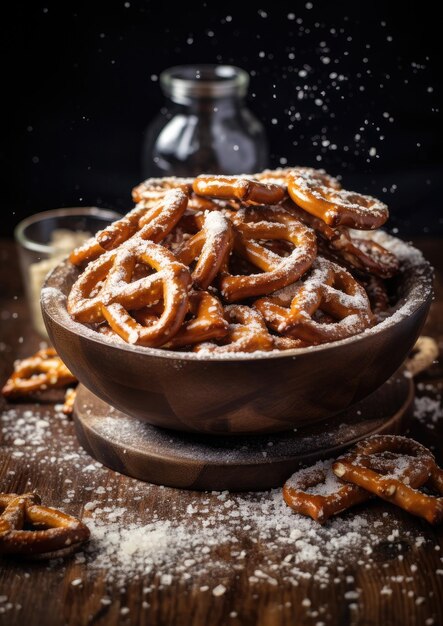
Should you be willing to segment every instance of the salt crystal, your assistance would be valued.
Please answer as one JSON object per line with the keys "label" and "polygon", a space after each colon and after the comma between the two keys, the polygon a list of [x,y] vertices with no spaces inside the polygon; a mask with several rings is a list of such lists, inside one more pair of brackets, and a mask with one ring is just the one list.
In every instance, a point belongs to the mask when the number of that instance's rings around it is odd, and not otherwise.
{"label": "salt crystal", "polygon": [[226,587],[222,584],[218,584],[212,591],[212,595],[218,597],[222,595],[226,592]]}

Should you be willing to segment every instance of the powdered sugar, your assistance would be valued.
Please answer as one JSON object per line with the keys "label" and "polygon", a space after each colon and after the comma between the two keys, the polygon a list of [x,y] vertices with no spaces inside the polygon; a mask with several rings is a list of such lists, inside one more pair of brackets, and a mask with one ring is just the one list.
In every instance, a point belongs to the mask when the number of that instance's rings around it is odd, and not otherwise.
{"label": "powdered sugar", "polygon": [[[358,233],[358,237],[373,239],[395,254],[400,261],[402,280],[398,301],[392,310],[392,314],[375,326],[357,335],[339,341],[339,343],[359,340],[363,337],[385,331],[409,316],[428,300],[432,292],[432,279],[429,267],[420,251],[408,244],[382,231],[369,232],[353,231]],[[85,336],[92,340],[117,345],[113,339],[72,320],[66,310],[66,295],[78,274],[78,270],[66,263],[55,270],[51,276],[50,287],[45,287],[42,291],[42,304],[48,311],[50,307],[52,315],[56,314],[58,321],[78,334]],[[297,348],[284,351],[256,351],[252,353],[220,353],[203,351],[199,353],[185,352],[178,353],[160,349],[148,348],[119,343],[117,348],[178,360],[237,360],[269,358],[284,358],[310,351],[330,349],[336,342],[331,342],[327,344],[305,348]]]}

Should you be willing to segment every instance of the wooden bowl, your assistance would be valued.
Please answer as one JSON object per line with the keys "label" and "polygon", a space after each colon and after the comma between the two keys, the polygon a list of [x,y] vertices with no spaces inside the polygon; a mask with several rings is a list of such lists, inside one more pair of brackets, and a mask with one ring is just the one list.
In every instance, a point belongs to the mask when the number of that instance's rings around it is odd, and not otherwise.
{"label": "wooden bowl", "polygon": [[63,360],[81,382],[97,396],[130,416],[164,428],[213,434],[274,432],[292,429],[330,417],[369,395],[388,379],[400,366],[411,349],[425,321],[432,298],[432,270],[418,250],[382,232],[370,235],[395,251],[401,262],[401,272],[395,283],[397,301],[393,315],[376,326],[356,336],[324,345],[272,353],[221,355],[202,358],[196,353],[183,353],[116,343],[71,319],[66,309],[66,297],[78,275],[78,269],[65,260],[48,277],[42,291],[42,311],[50,339]]}

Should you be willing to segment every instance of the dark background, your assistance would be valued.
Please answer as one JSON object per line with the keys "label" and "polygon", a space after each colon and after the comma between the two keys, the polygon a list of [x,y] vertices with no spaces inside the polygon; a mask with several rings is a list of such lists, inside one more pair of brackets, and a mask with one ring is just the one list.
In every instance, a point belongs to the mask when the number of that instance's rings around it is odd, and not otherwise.
{"label": "dark background", "polygon": [[[131,206],[130,188],[140,180],[140,153],[143,130],[164,103],[157,78],[162,69],[181,63],[209,62],[237,64],[252,73],[248,105],[265,124],[271,148],[270,165],[303,164],[324,167],[333,174],[342,174],[346,187],[380,196],[390,205],[392,218],[389,224],[403,234],[443,232],[441,207],[443,162],[441,147],[440,80],[441,36],[436,2],[318,2],[264,3],[260,5],[192,2],[176,4],[145,1],[97,2],[51,1],[15,2],[2,16],[3,104],[10,108],[2,117],[1,170],[4,176],[1,198],[4,219],[1,235],[10,234],[15,224],[28,214],[62,206],[95,205],[125,209]],[[297,89],[303,89],[304,99],[299,99]]]}

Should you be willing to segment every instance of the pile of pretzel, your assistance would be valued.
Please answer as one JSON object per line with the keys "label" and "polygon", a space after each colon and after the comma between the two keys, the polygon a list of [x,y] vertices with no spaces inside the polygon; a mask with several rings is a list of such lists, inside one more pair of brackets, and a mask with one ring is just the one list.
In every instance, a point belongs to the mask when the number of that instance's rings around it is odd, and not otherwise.
{"label": "pile of pretzel", "polygon": [[[426,447],[412,439],[400,436],[388,435],[378,435],[359,442],[345,454],[334,461],[318,463],[311,467],[297,471],[283,486],[283,496],[287,504],[298,513],[310,516],[319,523],[323,523],[330,517],[376,496],[428,521],[431,525],[443,522],[443,471],[436,463],[434,456]],[[427,492],[419,491],[420,487],[425,487]]]}
{"label": "pile of pretzel", "polygon": [[389,303],[385,282],[399,271],[398,260],[393,254],[371,239],[356,237],[349,229],[375,230],[388,219],[388,208],[377,199],[342,189],[338,180],[319,170],[295,167],[273,171],[265,171],[252,177],[200,176],[194,179],[149,179],[133,190],[135,208],[71,253],[70,261],[82,270],[68,297],[68,311],[74,319],[118,340],[145,346],[219,353],[282,350],[334,341],[360,333],[387,315]]}

